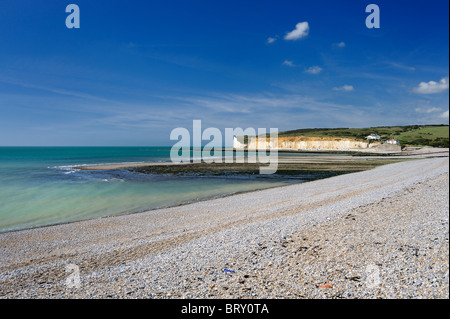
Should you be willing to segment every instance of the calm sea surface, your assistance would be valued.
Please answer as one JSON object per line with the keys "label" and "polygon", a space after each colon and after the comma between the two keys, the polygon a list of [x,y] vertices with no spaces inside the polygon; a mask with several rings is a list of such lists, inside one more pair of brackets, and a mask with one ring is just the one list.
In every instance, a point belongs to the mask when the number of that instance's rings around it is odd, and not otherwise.
{"label": "calm sea surface", "polygon": [[198,177],[199,176],[184,177],[153,175],[138,173],[127,170],[95,171],[74,170],[71,166],[93,164],[140,162],[170,162],[170,147],[0,147],[0,232],[120,214],[137,212],[235,193],[284,185],[295,182],[302,182],[301,178],[292,179],[232,176]]}

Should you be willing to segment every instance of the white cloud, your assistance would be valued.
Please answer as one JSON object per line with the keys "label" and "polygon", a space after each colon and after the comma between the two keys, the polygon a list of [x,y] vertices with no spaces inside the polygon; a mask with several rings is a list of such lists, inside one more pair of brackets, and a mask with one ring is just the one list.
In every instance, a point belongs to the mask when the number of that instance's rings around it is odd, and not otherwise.
{"label": "white cloud", "polygon": [[395,67],[395,68],[409,71],[413,71],[417,70],[413,67],[409,66],[394,62],[391,62],[387,64],[389,64],[393,67]]}
{"label": "white cloud", "polygon": [[428,113],[439,112],[443,110],[440,108],[432,107],[430,108],[417,108],[414,110],[418,113]]}
{"label": "white cloud", "polygon": [[448,119],[449,117],[449,111],[448,110],[444,112],[440,115],[441,118]]}
{"label": "white cloud", "polygon": [[312,74],[316,74],[320,73],[323,69],[321,67],[317,66],[312,66],[305,70],[306,73]]}
{"label": "white cloud", "polygon": [[354,91],[354,87],[351,85],[345,85],[341,87],[335,87],[332,89],[336,91],[340,91],[349,92]]}
{"label": "white cloud", "polygon": [[286,40],[296,40],[304,37],[308,35],[309,33],[309,26],[308,22],[299,22],[301,23],[297,23],[295,29],[292,31],[287,33],[284,38]]}
{"label": "white cloud", "polygon": [[335,47],[340,48],[344,48],[346,45],[346,43],[342,41],[342,42],[337,43],[333,43],[332,46]]}
{"label": "white cloud", "polygon": [[288,60],[285,60],[282,64],[290,67],[294,67],[295,65],[292,61]]}
{"label": "white cloud", "polygon": [[418,87],[417,87],[412,90],[416,93],[425,94],[434,94],[443,92],[449,89],[449,77],[444,77],[446,78],[442,78],[439,82],[432,81],[426,82],[421,82]]}
{"label": "white cloud", "polygon": [[276,41],[276,37],[268,37],[267,39],[267,43],[270,44],[275,42]]}

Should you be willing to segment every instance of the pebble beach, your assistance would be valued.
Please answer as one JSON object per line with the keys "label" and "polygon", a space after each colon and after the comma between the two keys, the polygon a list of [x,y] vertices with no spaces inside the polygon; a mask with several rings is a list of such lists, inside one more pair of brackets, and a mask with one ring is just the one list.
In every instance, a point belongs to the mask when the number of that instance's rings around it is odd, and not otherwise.
{"label": "pebble beach", "polygon": [[257,191],[146,212],[10,232],[0,234],[0,298],[235,298],[343,298],[347,299],[360,298],[449,298],[449,161],[447,156],[438,156],[380,166],[369,170],[298,184]]}

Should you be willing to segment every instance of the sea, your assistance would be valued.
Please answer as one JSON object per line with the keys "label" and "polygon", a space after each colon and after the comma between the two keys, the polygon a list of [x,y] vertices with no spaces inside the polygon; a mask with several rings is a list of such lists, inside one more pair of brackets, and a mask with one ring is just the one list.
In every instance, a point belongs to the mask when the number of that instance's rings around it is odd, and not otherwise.
{"label": "sea", "polygon": [[[154,209],[179,205],[222,196],[297,183],[307,181],[300,178],[257,176],[181,176],[140,173],[126,169],[98,171],[73,169],[77,166],[100,164],[156,162],[170,162],[170,147],[0,147],[0,232],[5,232],[109,216],[141,212]],[[198,154],[191,150],[191,157],[195,158]]]}

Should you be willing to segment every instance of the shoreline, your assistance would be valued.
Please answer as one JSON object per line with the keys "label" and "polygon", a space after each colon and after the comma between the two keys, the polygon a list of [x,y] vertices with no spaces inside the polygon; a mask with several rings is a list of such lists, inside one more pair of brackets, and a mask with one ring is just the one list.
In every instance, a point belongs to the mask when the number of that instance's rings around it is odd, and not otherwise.
{"label": "shoreline", "polygon": [[99,219],[112,218],[118,216],[124,216],[137,214],[170,208],[174,208],[197,203],[207,201],[238,195],[261,191],[262,190],[267,190],[291,186],[292,185],[308,183],[313,181],[326,179],[345,174],[350,174],[354,172],[345,172],[345,173],[328,176],[305,181],[299,182],[286,183],[285,185],[280,185],[261,188],[249,190],[239,191],[231,193],[227,193],[216,195],[211,196],[203,198],[199,198],[176,204],[169,204],[154,208],[135,211],[128,211],[117,214],[108,215],[100,217],[89,218],[71,221],[62,222],[50,224],[34,226],[25,228],[15,229],[3,231],[0,231],[0,235],[7,233],[18,232],[37,229],[70,224],[75,223],[82,222]]}
{"label": "shoreline", "polygon": [[[449,149],[437,148],[419,148],[421,149],[410,151],[406,151],[394,153],[390,152],[386,153],[370,153],[354,151],[317,151],[279,150],[278,153],[303,154],[316,154],[314,155],[295,156],[283,155],[277,155],[278,163],[282,164],[291,162],[298,163],[316,163],[321,161],[323,162],[347,160],[351,159],[357,161],[361,161],[377,159],[397,158],[423,158],[448,156]],[[175,163],[170,161],[166,162],[149,162],[117,163],[99,164],[78,166],[76,165],[71,166],[72,169],[85,170],[111,170],[137,168],[153,166],[179,166],[203,163],[202,160],[192,160],[179,163]],[[219,164],[227,164],[222,158]],[[244,152],[244,150],[239,150],[235,152]],[[234,156],[233,160],[235,163],[236,159]]]}
{"label": "shoreline", "polygon": [[[143,174],[169,175],[193,178],[197,177],[232,178],[249,176],[256,179],[278,181],[285,184],[215,195],[187,200],[179,203],[161,205],[153,208],[130,210],[99,217],[88,217],[81,219],[69,221],[54,222],[50,224],[46,224],[0,231],[0,234],[5,233],[74,223],[94,219],[135,214],[167,208],[176,207],[209,200],[262,190],[281,187],[324,179],[344,174],[372,169],[377,166],[402,161],[398,159],[391,159],[383,157],[367,159],[345,155],[321,155],[296,157],[288,156],[279,156],[278,170],[275,174],[259,176],[259,164],[239,163],[207,163],[199,161],[179,163],[167,162],[158,162],[150,163],[136,162],[99,164],[80,166],[64,166],[67,168],[91,171],[112,170],[120,170],[124,169]],[[302,180],[296,181],[297,177]]]}
{"label": "shoreline", "polygon": [[[265,264],[264,269],[247,269],[243,257],[250,257],[258,243],[273,246],[272,238],[279,246],[286,240],[279,241],[280,233],[290,240],[313,226],[325,225],[359,207],[374,205],[387,198],[398,196],[408,188],[435,180],[444,181],[448,191],[448,158],[433,158],[381,166],[372,170],[338,176],[327,179],[257,191],[175,207],[136,214],[118,216],[0,234],[2,265],[0,269],[0,298],[21,297],[44,298],[95,298],[99,297],[118,298],[140,297],[165,298],[223,296],[232,291],[232,296],[253,297],[240,290],[242,286],[237,278],[244,273],[248,274],[247,282],[252,282],[255,276],[269,276],[273,269],[268,272],[267,263],[276,264],[278,258],[285,258],[275,250],[255,250],[260,255],[259,265]],[[69,289],[63,284],[66,277],[65,268],[67,264],[80,265],[83,289]],[[257,289],[252,285],[256,298],[266,296],[279,298],[280,294]],[[236,276],[229,276],[221,272],[221,268],[231,267],[236,270]],[[192,272],[203,278],[201,282],[188,282]],[[213,284],[217,286],[224,284],[230,288],[224,290],[211,288]],[[312,287],[310,293],[322,293],[318,287]],[[242,263],[233,264],[237,257]],[[411,200],[423,199],[414,195]],[[220,267],[211,265],[222,262]],[[142,288],[134,287],[137,282]],[[377,232],[385,231],[375,227]],[[282,282],[290,282],[287,277]],[[387,231],[386,238],[392,235]],[[441,180],[446,173],[447,179]]]}
{"label": "shoreline", "polygon": [[[212,196],[188,201],[177,204],[162,206],[150,209],[146,209],[138,211],[129,211],[118,214],[107,215],[102,217],[88,218],[79,220],[63,222],[46,225],[42,225],[12,230],[0,231],[0,235],[8,233],[26,231],[44,228],[56,226],[68,225],[70,224],[89,221],[92,220],[98,220],[117,217],[144,213],[159,210],[179,207],[193,204],[206,201],[229,197],[231,196],[245,194],[265,190],[283,187],[288,186],[300,183],[294,183],[278,186],[273,186],[265,188],[249,190],[234,192],[236,193],[230,193]],[[307,183],[311,181],[301,182],[302,183]],[[320,178],[325,179],[331,177]]]}

